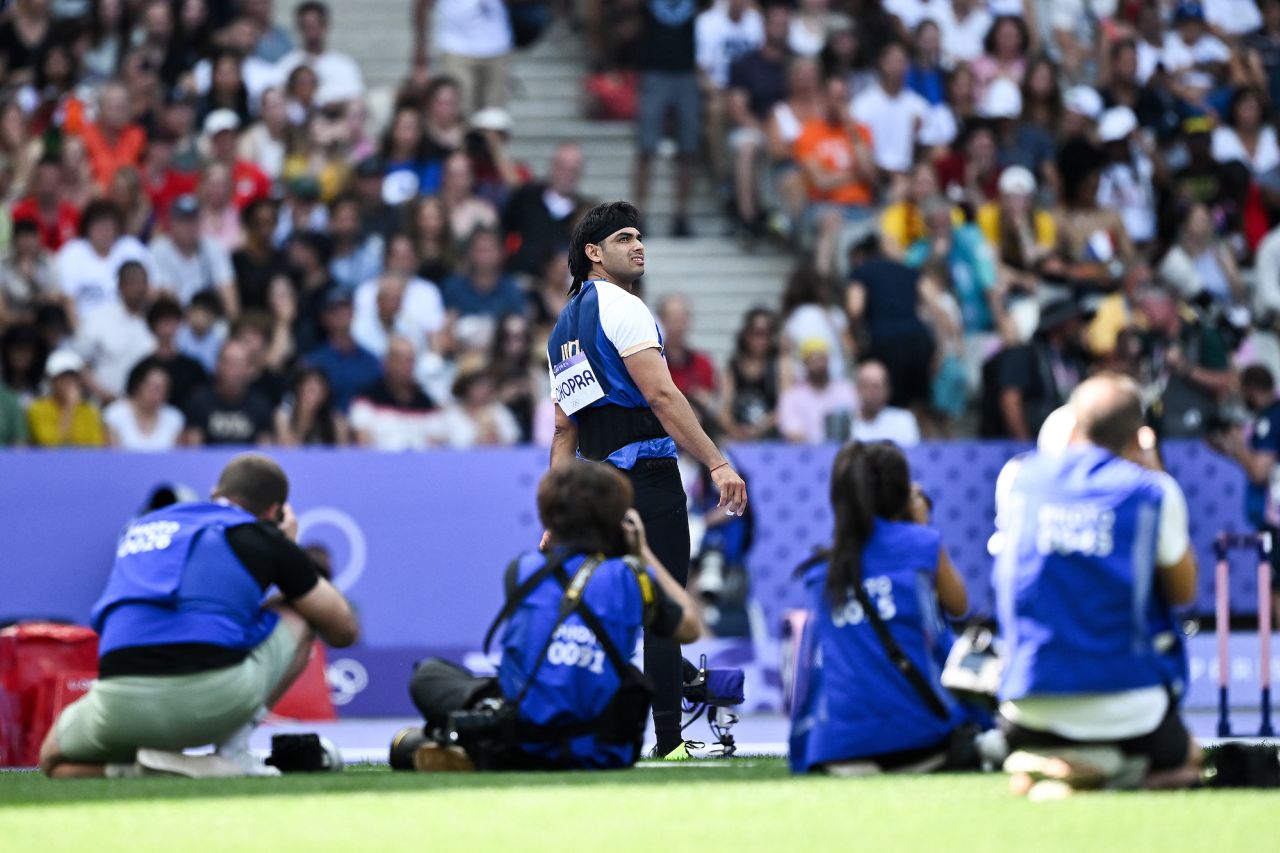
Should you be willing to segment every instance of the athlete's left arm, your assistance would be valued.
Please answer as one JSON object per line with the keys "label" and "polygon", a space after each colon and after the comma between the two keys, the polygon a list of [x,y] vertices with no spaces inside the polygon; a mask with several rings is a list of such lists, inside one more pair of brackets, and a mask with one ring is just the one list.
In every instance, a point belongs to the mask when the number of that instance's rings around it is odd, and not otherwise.
{"label": "athlete's left arm", "polygon": [[650,347],[625,356],[624,362],[631,377],[668,434],[712,472],[713,481],[719,489],[721,497],[720,505],[737,514],[745,509],[747,501],[746,484],[728,462],[715,444],[701,427],[689,402],[674,384],[667,365],[658,348]]}
{"label": "athlete's left arm", "polygon": [[936,582],[936,590],[939,602],[946,613],[953,617],[961,617],[968,611],[967,591],[963,580],[944,547],[939,548]]}

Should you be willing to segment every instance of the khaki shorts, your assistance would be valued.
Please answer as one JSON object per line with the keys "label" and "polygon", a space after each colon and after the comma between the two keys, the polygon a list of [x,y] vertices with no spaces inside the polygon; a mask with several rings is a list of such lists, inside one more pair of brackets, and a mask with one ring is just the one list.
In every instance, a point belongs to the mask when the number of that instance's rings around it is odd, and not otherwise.
{"label": "khaki shorts", "polygon": [[65,709],[53,727],[61,754],[68,762],[83,763],[132,762],[139,747],[174,751],[217,743],[250,721],[284,677],[297,651],[298,639],[282,620],[268,637],[240,664],[215,670],[179,676],[126,676],[97,681],[86,695]]}

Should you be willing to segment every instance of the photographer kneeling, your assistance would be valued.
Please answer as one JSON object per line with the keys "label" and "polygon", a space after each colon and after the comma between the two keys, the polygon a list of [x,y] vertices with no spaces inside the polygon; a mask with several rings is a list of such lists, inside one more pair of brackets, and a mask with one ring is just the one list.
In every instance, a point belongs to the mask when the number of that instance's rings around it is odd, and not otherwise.
{"label": "photographer kneeling", "polygon": [[971,716],[940,684],[940,671],[952,639],[938,606],[957,617],[967,610],[967,592],[935,529],[929,526],[926,497],[912,484],[906,457],[892,443],[852,443],[838,452],[832,472],[831,499],[835,521],[834,546],[800,567],[809,603],[809,622],[798,658],[790,744],[790,763],[794,772],[817,771],[841,775],[860,775],[884,771],[925,772],[950,766],[949,755],[961,739],[975,769],[974,732],[961,731]]}
{"label": "photographer kneeling", "polygon": [[506,602],[489,635],[505,620],[498,676],[481,678],[449,662],[433,659],[420,662],[409,685],[411,697],[426,719],[425,738],[412,729],[401,733],[392,746],[392,766],[405,767],[409,760],[419,770],[616,768],[630,766],[639,758],[652,688],[643,674],[629,662],[642,628],[686,644],[698,638],[702,627],[691,600],[649,550],[629,482],[610,466],[575,460],[552,468],[540,482],[537,497],[539,517],[549,535],[546,551],[525,553],[509,566],[504,579]]}
{"label": "photographer kneeling", "polygon": [[998,614],[1007,662],[999,692],[1001,721],[1012,753],[1005,764],[1014,792],[1038,798],[1060,796],[1076,789],[1111,787],[1173,788],[1191,786],[1199,776],[1200,751],[1179,717],[1176,698],[1185,676],[1185,651],[1170,607],[1190,603],[1196,596],[1196,562],[1190,546],[1186,500],[1174,479],[1159,470],[1153,442],[1143,433],[1144,414],[1138,385],[1125,376],[1105,373],[1081,383],[1070,399],[1075,422],[1069,445],[1059,453],[1033,452],[1018,467],[998,512],[1006,539],[996,562],[994,582]]}

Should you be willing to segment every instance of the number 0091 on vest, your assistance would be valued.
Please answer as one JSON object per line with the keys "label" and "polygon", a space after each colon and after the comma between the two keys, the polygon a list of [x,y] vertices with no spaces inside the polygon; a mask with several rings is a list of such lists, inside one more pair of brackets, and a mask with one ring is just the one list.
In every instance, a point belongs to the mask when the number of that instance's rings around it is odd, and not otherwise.
{"label": "number 0091 on vest", "polygon": [[604,397],[606,394],[584,352],[579,353],[553,366],[556,401],[566,415],[572,415]]}

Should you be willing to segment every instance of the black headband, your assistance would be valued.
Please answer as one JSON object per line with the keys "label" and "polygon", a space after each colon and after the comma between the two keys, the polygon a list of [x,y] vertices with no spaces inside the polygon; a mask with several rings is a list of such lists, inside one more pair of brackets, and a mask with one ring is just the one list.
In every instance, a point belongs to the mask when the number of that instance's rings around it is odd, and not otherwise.
{"label": "black headband", "polygon": [[585,245],[592,244],[600,244],[611,235],[627,227],[639,227],[636,217],[621,215],[613,215],[607,220],[601,223],[592,231],[586,234],[582,246],[585,253]]}

